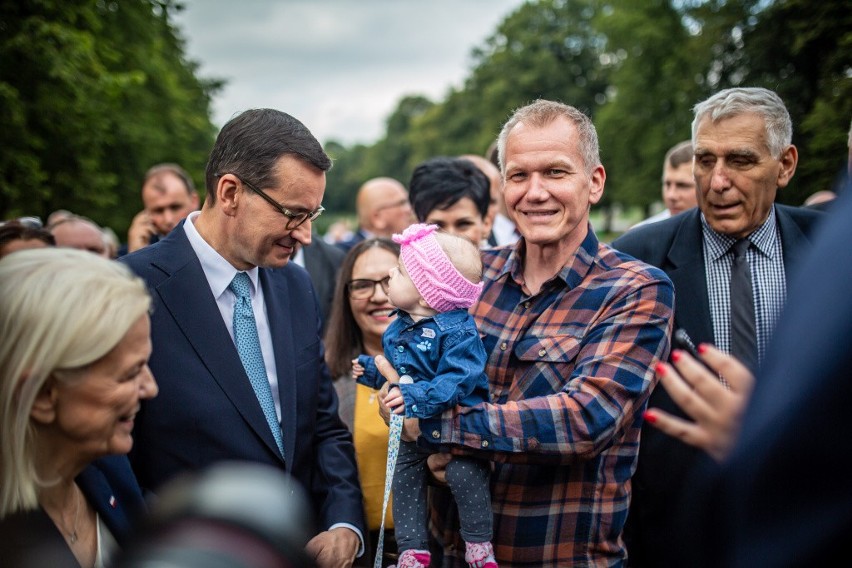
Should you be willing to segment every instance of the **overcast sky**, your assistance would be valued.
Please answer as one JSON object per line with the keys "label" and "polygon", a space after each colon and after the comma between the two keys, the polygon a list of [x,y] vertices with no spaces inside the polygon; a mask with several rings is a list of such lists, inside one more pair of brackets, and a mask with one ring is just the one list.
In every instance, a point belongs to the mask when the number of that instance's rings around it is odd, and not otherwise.
{"label": "overcast sky", "polygon": [[235,113],[249,108],[273,107],[284,111],[303,121],[321,142],[334,139],[347,144],[357,142],[372,143],[382,135],[386,119],[402,96],[421,93],[436,102],[442,100],[450,87],[461,87],[472,66],[471,50],[495,31],[498,24],[524,2],[521,0],[184,0],[185,10],[174,19],[186,41],[188,57],[200,63],[200,76],[226,79],[228,83],[213,101],[213,121],[220,127]]}

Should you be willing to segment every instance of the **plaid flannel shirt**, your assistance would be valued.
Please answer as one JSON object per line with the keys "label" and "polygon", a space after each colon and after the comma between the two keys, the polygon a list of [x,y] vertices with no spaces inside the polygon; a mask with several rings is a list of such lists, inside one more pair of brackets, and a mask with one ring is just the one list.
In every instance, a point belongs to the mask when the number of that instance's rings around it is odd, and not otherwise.
{"label": "plaid flannel shirt", "polygon": [[[422,443],[450,446],[453,451],[478,454],[495,462],[492,477],[492,498],[495,520],[493,543],[500,566],[612,566],[622,564],[627,555],[621,537],[630,501],[630,478],[636,468],[642,415],[655,380],[654,365],[667,358],[672,324],[674,293],[670,279],[661,271],[598,242],[592,228],[573,259],[533,297],[523,292],[522,240],[516,246],[484,251],[485,286],[479,302],[472,309],[489,358],[485,369],[490,381],[491,403],[446,411],[440,418],[421,419]],[[458,540],[445,550],[445,555],[462,558],[464,546]],[[451,534],[458,539],[455,521],[443,527],[445,539]]]}

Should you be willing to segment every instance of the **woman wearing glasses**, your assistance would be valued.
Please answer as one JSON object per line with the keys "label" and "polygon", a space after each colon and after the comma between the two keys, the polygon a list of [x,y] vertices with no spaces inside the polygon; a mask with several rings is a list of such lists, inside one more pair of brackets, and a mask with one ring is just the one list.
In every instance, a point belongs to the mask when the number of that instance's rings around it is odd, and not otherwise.
{"label": "woman wearing glasses", "polygon": [[[388,439],[388,428],[378,412],[378,391],[357,384],[351,375],[351,360],[362,353],[373,356],[382,354],[382,334],[391,322],[393,308],[385,292],[390,269],[398,265],[399,245],[386,238],[371,238],[356,244],[345,257],[341,267],[325,338],[326,360],[333,377],[340,404],[339,409],[341,418],[352,430],[372,550],[376,546],[381,519]],[[392,538],[393,520],[387,518],[384,551],[395,551],[396,547]],[[373,554],[369,551],[356,561],[356,565],[372,565]],[[384,566],[396,559],[387,552]]]}

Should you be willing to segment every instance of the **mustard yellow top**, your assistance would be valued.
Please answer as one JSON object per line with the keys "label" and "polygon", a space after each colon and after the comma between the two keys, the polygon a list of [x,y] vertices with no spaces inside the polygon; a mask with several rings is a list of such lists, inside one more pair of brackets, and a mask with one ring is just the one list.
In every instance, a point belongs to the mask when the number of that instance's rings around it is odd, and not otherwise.
{"label": "mustard yellow top", "polygon": [[[368,530],[378,530],[381,525],[382,507],[386,469],[389,428],[378,413],[378,391],[360,384],[356,384],[353,437],[367,520]],[[384,528],[389,529],[394,527],[390,499]]]}

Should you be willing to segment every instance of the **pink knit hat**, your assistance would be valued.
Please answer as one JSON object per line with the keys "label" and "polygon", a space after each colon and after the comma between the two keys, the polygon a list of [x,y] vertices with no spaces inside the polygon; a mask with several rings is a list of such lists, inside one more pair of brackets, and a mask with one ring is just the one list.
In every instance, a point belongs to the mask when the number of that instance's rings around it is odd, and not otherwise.
{"label": "pink knit hat", "polygon": [[405,229],[401,235],[393,234],[393,240],[401,245],[400,257],[408,274],[417,290],[431,308],[439,312],[444,312],[459,308],[466,309],[473,305],[479,297],[483,286],[482,282],[475,284],[466,279],[456,268],[439,244],[434,234],[437,229],[437,225],[415,224]]}

